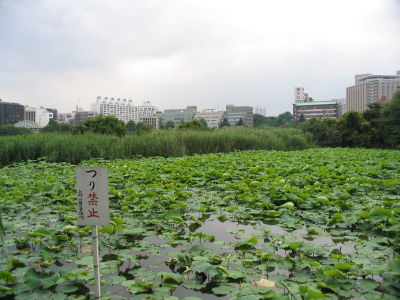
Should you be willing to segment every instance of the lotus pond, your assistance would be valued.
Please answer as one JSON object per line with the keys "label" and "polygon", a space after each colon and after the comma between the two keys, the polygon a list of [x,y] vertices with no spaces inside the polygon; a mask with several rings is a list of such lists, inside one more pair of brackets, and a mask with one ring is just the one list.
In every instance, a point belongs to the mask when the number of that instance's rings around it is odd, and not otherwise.
{"label": "lotus pond", "polygon": [[[109,168],[111,224],[100,228],[100,244],[103,299],[247,299],[398,299],[400,292],[400,151],[353,149],[310,149],[290,152],[266,151],[246,151],[227,154],[214,154],[175,158],[150,158],[106,161],[100,160],[85,161],[82,165],[101,165]],[[0,299],[91,299],[93,282],[90,227],[76,227],[75,165],[42,161],[30,161],[0,168],[1,241],[0,274]]]}

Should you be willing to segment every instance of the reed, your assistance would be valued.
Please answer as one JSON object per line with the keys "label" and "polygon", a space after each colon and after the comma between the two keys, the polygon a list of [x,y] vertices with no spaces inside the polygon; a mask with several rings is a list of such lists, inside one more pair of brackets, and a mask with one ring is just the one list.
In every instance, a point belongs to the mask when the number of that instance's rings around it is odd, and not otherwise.
{"label": "reed", "polygon": [[129,135],[121,137],[93,134],[74,135],[70,134],[45,134],[10,136],[0,136],[0,165],[4,166],[11,163],[27,160],[35,160],[41,158],[56,162],[66,162],[77,164],[83,160],[94,158],[112,159],[117,158],[127,158],[137,156],[147,157],[152,156],[161,156],[165,157],[245,150],[297,150],[311,147],[310,136],[294,128],[255,128],[237,127],[202,131],[188,130],[172,130],[156,131],[143,135]]}

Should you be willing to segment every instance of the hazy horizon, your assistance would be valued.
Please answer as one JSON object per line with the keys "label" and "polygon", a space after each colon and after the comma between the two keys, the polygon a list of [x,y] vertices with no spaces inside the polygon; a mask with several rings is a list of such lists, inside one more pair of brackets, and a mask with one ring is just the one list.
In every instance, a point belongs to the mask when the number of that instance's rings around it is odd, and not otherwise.
{"label": "hazy horizon", "polygon": [[354,75],[362,73],[393,74],[400,69],[400,0],[347,0],[327,1],[309,0],[301,1],[285,0],[277,2],[254,0],[245,1],[223,0],[217,1],[201,0],[100,1],[0,0],[0,99],[34,106],[54,107],[60,112],[71,112],[77,104],[88,110],[97,96],[132,99],[137,105],[147,100],[162,110],[169,108],[182,108],[192,105],[202,108],[224,109],[226,104],[258,106],[265,107],[269,116],[292,110],[294,86],[303,86],[314,100],[329,100],[333,98],[345,98],[346,88],[354,84]]}

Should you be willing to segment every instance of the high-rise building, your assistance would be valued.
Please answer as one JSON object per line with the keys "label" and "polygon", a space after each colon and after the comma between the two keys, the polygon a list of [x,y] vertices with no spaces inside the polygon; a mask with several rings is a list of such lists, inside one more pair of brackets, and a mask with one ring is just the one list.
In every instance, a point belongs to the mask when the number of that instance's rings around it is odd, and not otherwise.
{"label": "high-rise building", "polygon": [[141,106],[136,106],[131,99],[129,100],[117,98],[117,99],[112,98],[108,99],[107,97],[102,98],[98,96],[95,103],[91,105],[91,110],[105,116],[112,115],[125,122],[132,121],[138,124],[140,118],[153,116],[157,112],[157,108],[151,105],[149,101],[144,102]]}
{"label": "high-rise building", "polygon": [[397,75],[384,75],[362,74],[355,75],[355,85],[347,88],[346,91],[346,111],[352,110],[362,112],[366,110],[368,105],[375,102],[381,103],[381,104],[389,100],[394,95],[396,91],[400,89],[400,71],[397,71]]}
{"label": "high-rise building", "polygon": [[229,105],[226,105],[226,117],[228,121],[231,126],[236,126],[240,120],[241,118],[242,120],[244,125],[249,126],[253,126],[254,122],[253,121],[253,107],[249,106],[236,106],[231,104],[227,104]]}
{"label": "high-rise building", "polygon": [[257,114],[261,115],[266,117],[267,116],[266,112],[266,108],[265,107],[257,106],[254,109],[254,113]]}
{"label": "high-rise building", "polygon": [[9,124],[14,124],[20,121],[24,121],[24,115],[25,109],[23,105],[16,103],[3,102],[0,98],[0,125]]}

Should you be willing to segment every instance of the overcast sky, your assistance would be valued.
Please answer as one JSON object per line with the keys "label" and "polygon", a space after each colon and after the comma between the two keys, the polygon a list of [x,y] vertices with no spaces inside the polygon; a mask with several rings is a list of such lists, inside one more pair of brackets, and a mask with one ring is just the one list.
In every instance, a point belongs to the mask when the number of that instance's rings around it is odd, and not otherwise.
{"label": "overcast sky", "polygon": [[326,100],[345,97],[346,87],[353,85],[355,73],[393,74],[400,69],[400,0],[210,0],[0,0],[0,98],[4,101],[13,101],[34,106],[55,107],[61,112],[71,112],[77,104],[88,110],[97,96],[133,99],[137,104],[147,100],[161,109],[196,105],[200,108],[225,109],[225,104],[265,106],[269,116],[292,110],[295,86],[302,86],[316,100]]}

